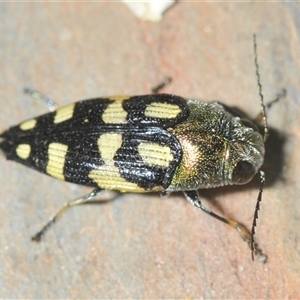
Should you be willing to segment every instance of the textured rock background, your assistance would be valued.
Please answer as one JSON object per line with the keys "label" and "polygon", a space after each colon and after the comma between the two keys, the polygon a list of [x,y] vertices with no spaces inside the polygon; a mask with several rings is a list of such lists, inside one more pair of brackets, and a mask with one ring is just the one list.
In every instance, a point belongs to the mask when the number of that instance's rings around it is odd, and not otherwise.
{"label": "textured rock background", "polygon": [[[83,99],[113,94],[145,94],[166,76],[172,76],[174,81],[163,90],[186,97],[210,100],[218,99],[229,105],[235,105],[253,117],[260,111],[253,57],[252,35],[256,32],[261,78],[265,100],[271,99],[283,88],[287,88],[288,96],[272,108],[268,115],[272,134],[269,141],[265,167],[268,183],[264,192],[256,238],[269,257],[267,265],[251,261],[250,251],[233,230],[192,207],[179,193],[163,199],[158,195],[121,195],[117,200],[101,205],[86,205],[72,209],[52,228],[40,244],[31,243],[30,237],[65,201],[88,193],[90,189],[58,181],[5,160],[1,153],[0,166],[1,185],[0,194],[0,241],[1,279],[0,294],[2,298],[224,298],[258,298],[267,299],[300,297],[300,241],[299,160],[300,135],[299,131],[300,71],[300,6],[294,3],[179,3],[169,10],[161,23],[149,23],[138,20],[123,3],[4,3],[0,4],[0,67],[0,130],[47,111],[44,105],[22,94],[23,87],[35,88],[53,98],[60,105]],[[204,204],[219,213],[238,220],[250,227],[260,181],[256,178],[249,185],[200,191]]]}

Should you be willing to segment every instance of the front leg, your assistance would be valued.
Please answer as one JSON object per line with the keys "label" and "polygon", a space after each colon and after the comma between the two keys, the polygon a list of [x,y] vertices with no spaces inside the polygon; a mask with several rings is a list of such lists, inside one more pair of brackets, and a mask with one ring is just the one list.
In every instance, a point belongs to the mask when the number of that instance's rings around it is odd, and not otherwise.
{"label": "front leg", "polygon": [[256,244],[253,240],[253,237],[249,231],[241,224],[234,220],[224,218],[215,213],[202,205],[198,194],[197,191],[185,191],[184,194],[187,200],[199,209],[200,209],[209,215],[227,224],[233,228],[237,230],[241,238],[247,243],[251,250],[252,250],[253,247],[253,253],[258,257],[259,261],[265,263],[267,259],[267,256],[258,248]]}

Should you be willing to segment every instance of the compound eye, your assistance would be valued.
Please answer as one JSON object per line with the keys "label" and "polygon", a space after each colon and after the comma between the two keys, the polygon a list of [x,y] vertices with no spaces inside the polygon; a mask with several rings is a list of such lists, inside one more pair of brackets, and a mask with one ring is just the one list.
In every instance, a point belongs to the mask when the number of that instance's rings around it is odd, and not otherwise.
{"label": "compound eye", "polygon": [[255,169],[249,162],[245,161],[240,161],[236,166],[234,169],[232,177],[232,183],[235,184],[245,184],[249,182],[253,177],[255,174]]}
{"label": "compound eye", "polygon": [[254,131],[259,132],[258,127],[252,122],[246,119],[242,119],[240,120],[243,125],[247,127],[252,128]]}

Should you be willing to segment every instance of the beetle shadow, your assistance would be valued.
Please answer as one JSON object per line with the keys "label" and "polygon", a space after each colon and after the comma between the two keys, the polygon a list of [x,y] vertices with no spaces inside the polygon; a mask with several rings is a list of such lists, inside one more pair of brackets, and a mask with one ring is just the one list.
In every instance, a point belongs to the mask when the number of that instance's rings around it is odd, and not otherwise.
{"label": "beetle shadow", "polygon": [[269,137],[266,142],[266,152],[264,161],[263,165],[261,169],[265,171],[266,175],[266,186],[268,187],[274,185],[278,181],[285,181],[283,170],[284,172],[285,159],[284,150],[287,139],[286,135],[274,129],[269,128]]}

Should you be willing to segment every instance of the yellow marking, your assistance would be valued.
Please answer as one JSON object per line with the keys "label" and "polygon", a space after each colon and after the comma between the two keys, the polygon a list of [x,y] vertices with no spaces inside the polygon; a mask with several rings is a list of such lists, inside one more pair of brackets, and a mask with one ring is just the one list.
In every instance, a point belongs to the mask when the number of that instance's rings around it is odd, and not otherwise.
{"label": "yellow marking", "polygon": [[130,98],[132,96],[124,95],[114,95],[116,96],[111,96],[107,97],[108,99],[113,100],[120,102],[121,102]]}
{"label": "yellow marking", "polygon": [[103,165],[98,168],[93,170],[89,173],[88,177],[98,184],[98,186],[105,189],[118,190],[122,192],[130,191],[135,192],[145,192],[145,190],[137,186],[137,184],[128,182],[120,176],[119,170],[114,164],[114,156],[117,151],[122,145],[122,134],[112,133],[107,133],[101,135],[97,142],[99,151],[104,161],[104,165]]}
{"label": "yellow marking", "polygon": [[55,124],[63,122],[73,117],[74,110],[75,104],[76,103],[73,103],[63,107],[56,110],[56,114],[54,120],[54,122]]}
{"label": "yellow marking", "polygon": [[146,107],[145,114],[146,117],[159,118],[165,118],[167,119],[176,118],[177,116],[181,111],[180,107],[178,105],[166,103],[157,102],[153,102]]}
{"label": "yellow marking", "polygon": [[29,130],[34,128],[36,125],[37,121],[35,119],[31,119],[29,120],[28,120],[20,124],[20,128],[25,131],[25,130]]}
{"label": "yellow marking", "polygon": [[98,148],[102,158],[109,163],[109,164],[114,163],[113,158],[118,149],[121,147],[122,143],[122,134],[114,133],[105,133],[107,134],[102,134],[98,140],[97,145],[98,143]]}
{"label": "yellow marking", "polygon": [[16,152],[17,156],[23,159],[27,159],[30,155],[31,151],[31,146],[28,144],[19,144],[16,149]]}
{"label": "yellow marking", "polygon": [[116,190],[122,192],[130,192],[139,193],[148,192],[142,188],[140,188],[137,184],[130,182],[127,181],[123,178],[120,175],[118,168],[114,166],[113,166],[104,165],[99,168],[91,171],[88,176],[90,178],[95,182],[97,183],[100,188],[112,190]]}
{"label": "yellow marking", "polygon": [[46,172],[53,177],[58,178],[56,179],[64,180],[65,178],[63,172],[66,156],[68,150],[68,146],[63,144],[54,142],[54,143],[49,144],[48,151],[48,163],[46,168]]}
{"label": "yellow marking", "polygon": [[127,113],[123,108],[122,106],[122,102],[117,102],[117,101],[108,105],[108,106],[103,113],[102,118],[102,120],[106,123],[123,123],[126,121]]}
{"label": "yellow marking", "polygon": [[173,159],[174,158],[170,148],[166,146],[162,146],[158,144],[154,143],[140,143],[138,146],[138,151],[142,158],[147,164],[152,165],[163,167],[168,167],[170,163]]}

